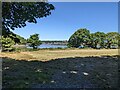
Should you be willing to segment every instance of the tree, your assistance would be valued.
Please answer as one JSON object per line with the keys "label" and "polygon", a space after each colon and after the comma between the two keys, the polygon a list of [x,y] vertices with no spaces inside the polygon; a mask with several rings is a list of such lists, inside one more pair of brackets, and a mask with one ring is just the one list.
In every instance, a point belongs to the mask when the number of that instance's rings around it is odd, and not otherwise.
{"label": "tree", "polygon": [[31,47],[33,47],[33,49],[37,49],[40,44],[42,44],[40,40],[39,39],[39,34],[34,34],[29,36],[31,37],[28,39],[27,38],[27,42],[30,44],[27,44]]}
{"label": "tree", "polygon": [[[9,35],[7,37],[11,38],[15,43],[16,44],[26,44],[27,43],[25,38],[21,37],[21,36],[16,34],[11,31],[9,31]],[[6,38],[4,35],[3,36]]]}
{"label": "tree", "polygon": [[120,32],[117,38],[118,40],[118,48],[120,48]]}
{"label": "tree", "polygon": [[90,31],[86,29],[80,29],[78,30],[72,35],[68,41],[68,46],[72,47],[76,47],[76,48],[82,45],[85,46],[87,46],[90,42]]}
{"label": "tree", "polygon": [[95,43],[96,45],[95,40],[95,35],[96,34],[92,33],[90,35],[90,47],[95,48]]}
{"label": "tree", "polygon": [[16,38],[20,39],[18,40],[20,41],[15,43],[22,44],[26,44],[27,42],[27,40],[19,35],[16,34]]}
{"label": "tree", "polygon": [[9,51],[13,50],[12,46],[16,43],[10,38],[9,37],[5,38],[2,36],[0,39],[1,39],[2,47],[2,51]]}
{"label": "tree", "polygon": [[107,48],[112,48],[112,46],[116,46],[117,47],[119,43],[118,44],[119,37],[119,33],[115,32],[110,32],[106,34],[106,42]]}
{"label": "tree", "polygon": [[90,36],[91,40],[90,38],[91,42],[91,46],[94,48],[104,48],[105,44],[105,38],[106,36],[104,32],[95,32],[97,33],[92,33]]}
{"label": "tree", "polygon": [[50,15],[51,14],[51,10],[54,10],[54,6],[53,5],[46,2],[2,2],[2,35],[3,33],[4,37],[7,37],[9,34],[10,30],[14,30],[16,28],[21,28],[26,26],[26,22],[33,23],[37,23],[36,19],[39,18],[45,17]]}
{"label": "tree", "polygon": [[68,46],[70,47],[74,47],[78,48],[80,46],[93,48],[97,49],[100,48],[98,49],[103,48],[116,48],[120,47],[120,34],[116,32],[110,32],[106,34],[104,32],[100,32],[90,33],[90,31],[86,29],[80,29],[78,30],[72,35],[68,41]]}

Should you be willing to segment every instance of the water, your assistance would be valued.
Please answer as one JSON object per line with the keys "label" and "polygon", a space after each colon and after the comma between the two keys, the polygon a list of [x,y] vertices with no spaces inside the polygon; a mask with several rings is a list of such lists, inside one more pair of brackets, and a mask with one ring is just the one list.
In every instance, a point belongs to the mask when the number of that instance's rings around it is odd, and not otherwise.
{"label": "water", "polygon": [[46,44],[42,44],[37,48],[66,48],[68,46],[66,45],[56,45]]}

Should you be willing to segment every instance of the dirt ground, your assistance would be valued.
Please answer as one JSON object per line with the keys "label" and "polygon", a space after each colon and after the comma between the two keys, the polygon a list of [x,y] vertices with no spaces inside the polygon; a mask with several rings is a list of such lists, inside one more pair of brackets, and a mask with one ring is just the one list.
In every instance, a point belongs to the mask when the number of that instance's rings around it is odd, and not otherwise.
{"label": "dirt ground", "polygon": [[119,63],[118,57],[119,59],[118,50],[116,49],[110,49],[93,50],[95,49],[87,50],[83,50],[77,49],[79,50],[43,50],[27,52],[20,52],[2,53],[1,52],[0,57],[2,57],[2,69],[3,81],[2,79],[3,84],[3,88],[118,88],[118,61]]}

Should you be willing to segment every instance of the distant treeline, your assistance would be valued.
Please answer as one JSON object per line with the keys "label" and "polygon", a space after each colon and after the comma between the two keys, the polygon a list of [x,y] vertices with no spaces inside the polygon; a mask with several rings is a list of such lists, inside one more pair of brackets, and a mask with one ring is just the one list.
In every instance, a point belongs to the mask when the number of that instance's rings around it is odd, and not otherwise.
{"label": "distant treeline", "polygon": [[86,29],[81,29],[77,30],[69,39],[68,44],[69,47],[83,48],[87,47],[85,48],[96,48],[94,49],[100,48],[98,49],[103,48],[118,48],[120,45],[120,34],[117,32],[107,32],[109,33],[100,32],[90,33],[90,31]]}
{"label": "distant treeline", "polygon": [[66,40],[56,40],[50,41],[52,40],[47,40],[45,41],[41,41],[43,45],[44,44],[48,44],[61,45],[67,45],[68,43],[68,41]]}

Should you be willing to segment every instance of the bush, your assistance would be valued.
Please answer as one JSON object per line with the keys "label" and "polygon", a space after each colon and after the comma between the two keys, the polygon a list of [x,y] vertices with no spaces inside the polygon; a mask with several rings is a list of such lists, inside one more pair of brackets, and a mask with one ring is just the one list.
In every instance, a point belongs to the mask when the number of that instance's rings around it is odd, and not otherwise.
{"label": "bush", "polygon": [[6,38],[2,36],[2,38],[0,38],[1,39],[2,47],[2,51],[13,51],[15,49],[12,47],[15,43],[11,38],[7,37]]}
{"label": "bush", "polygon": [[29,36],[31,37],[28,39],[27,40],[29,46],[32,47],[34,48],[32,49],[37,49],[39,45],[43,44],[42,43],[39,39],[39,34],[34,34]]}
{"label": "bush", "polygon": [[35,50],[31,48],[23,47],[25,48],[17,47],[19,48],[14,48],[15,53],[16,52],[27,51],[34,51],[39,49],[35,49]]}

